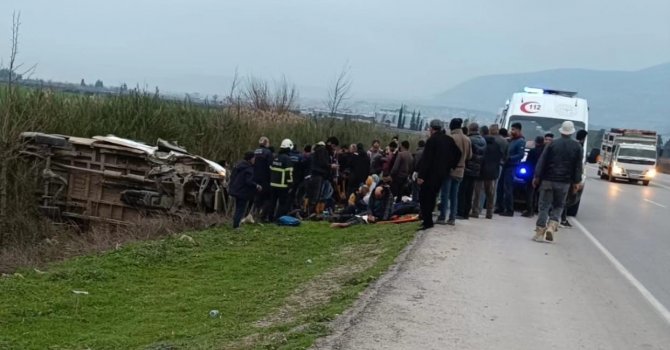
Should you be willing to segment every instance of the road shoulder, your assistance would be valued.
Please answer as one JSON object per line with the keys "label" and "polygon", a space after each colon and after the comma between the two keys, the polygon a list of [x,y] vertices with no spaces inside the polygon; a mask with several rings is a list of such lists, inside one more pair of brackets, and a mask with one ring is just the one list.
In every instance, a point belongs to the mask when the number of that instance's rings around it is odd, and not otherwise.
{"label": "road shoulder", "polygon": [[568,349],[661,349],[670,343],[670,333],[667,325],[640,295],[602,255],[578,229],[559,231],[556,244],[540,244],[531,241],[533,221],[517,217],[460,222],[456,228],[442,227],[429,231],[417,244],[395,276],[380,286],[373,300],[349,323],[354,324],[338,335],[338,340],[318,349],[532,349],[545,348]]}

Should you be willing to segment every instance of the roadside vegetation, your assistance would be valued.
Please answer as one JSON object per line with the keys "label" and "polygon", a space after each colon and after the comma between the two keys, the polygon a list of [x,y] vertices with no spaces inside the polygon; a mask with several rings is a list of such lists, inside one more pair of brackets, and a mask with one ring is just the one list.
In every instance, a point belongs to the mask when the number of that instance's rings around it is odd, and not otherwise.
{"label": "roadside vegetation", "polygon": [[[0,349],[303,349],[328,332],[327,323],[347,308],[367,285],[385,271],[413,236],[415,225],[379,225],[358,226],[349,230],[332,230],[324,223],[308,223],[296,228],[280,228],[276,226],[247,226],[241,234],[221,227],[197,233],[178,234],[158,240],[132,244],[102,254],[85,256],[39,269],[24,269],[0,279]],[[210,310],[219,310],[212,317]]]}
{"label": "roadside vegetation", "polygon": [[[373,139],[391,140],[392,133],[378,125],[326,118],[312,119],[293,114],[259,110],[242,103],[226,107],[195,104],[188,101],[166,101],[153,94],[134,91],[126,95],[108,96],[91,96],[57,93],[47,90],[0,88],[0,116],[4,130],[2,134],[2,156],[8,172],[6,181],[1,184],[0,199],[6,202],[6,210],[0,221],[0,271],[10,271],[17,266],[38,264],[58,257],[36,251],[36,247],[45,245],[45,240],[60,242],[69,238],[62,237],[64,232],[71,238],[74,227],[57,225],[40,218],[36,210],[37,199],[34,194],[41,177],[36,166],[20,157],[19,133],[25,131],[34,131],[86,137],[110,134],[152,144],[159,138],[174,140],[191,152],[216,161],[225,160],[232,164],[240,159],[244,152],[256,148],[259,136],[268,136],[276,146],[284,138],[290,138],[298,145],[312,144],[334,135],[344,144],[361,142],[368,143]],[[114,232],[117,240],[122,242],[124,232]],[[195,228],[205,228],[211,221],[196,225],[192,219]],[[59,249],[49,250],[58,255]],[[137,236],[142,236],[144,229]]]}

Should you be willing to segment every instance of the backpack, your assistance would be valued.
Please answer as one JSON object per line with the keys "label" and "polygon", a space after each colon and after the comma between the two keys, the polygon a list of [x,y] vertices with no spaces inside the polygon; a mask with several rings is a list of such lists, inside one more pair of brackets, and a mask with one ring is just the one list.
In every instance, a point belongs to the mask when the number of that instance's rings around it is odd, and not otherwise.
{"label": "backpack", "polygon": [[301,222],[300,220],[294,217],[290,216],[284,216],[280,217],[277,223],[280,226],[291,226],[296,227],[294,226],[299,226]]}

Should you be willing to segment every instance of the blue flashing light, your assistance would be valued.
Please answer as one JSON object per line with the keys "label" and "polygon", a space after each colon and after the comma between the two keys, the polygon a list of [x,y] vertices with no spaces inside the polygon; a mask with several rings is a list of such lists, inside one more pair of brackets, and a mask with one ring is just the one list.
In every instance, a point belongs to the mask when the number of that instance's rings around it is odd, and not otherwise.
{"label": "blue flashing light", "polygon": [[525,166],[520,166],[517,170],[517,175],[522,178],[526,177],[527,176],[529,172],[527,167]]}

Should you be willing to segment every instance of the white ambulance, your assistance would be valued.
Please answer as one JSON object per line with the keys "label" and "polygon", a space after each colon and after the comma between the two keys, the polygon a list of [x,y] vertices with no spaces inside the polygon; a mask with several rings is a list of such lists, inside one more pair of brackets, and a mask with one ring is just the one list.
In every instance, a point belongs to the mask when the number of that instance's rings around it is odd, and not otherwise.
{"label": "white ambulance", "polygon": [[[526,154],[534,145],[534,141],[537,136],[544,136],[550,133],[556,137],[560,137],[559,129],[564,121],[573,121],[576,130],[588,130],[589,110],[587,100],[578,97],[576,92],[547,89],[533,88],[526,87],[523,92],[514,93],[511,99],[507,101],[504,108],[500,109],[496,121],[501,127],[510,130],[513,123],[521,123],[522,131],[526,141]],[[533,180],[529,177],[533,170],[527,168],[523,162],[515,172],[515,199],[525,201],[525,190],[526,184]],[[575,216],[578,210],[580,193],[576,203],[569,203],[568,215]],[[584,147],[584,158],[586,158],[586,147]]]}
{"label": "white ambulance", "polygon": [[586,100],[576,97],[577,93],[573,92],[533,88],[525,88],[525,92],[514,93],[512,97],[501,110],[496,121],[503,128],[510,129],[512,124],[518,122],[522,124],[522,131],[527,142],[528,148],[532,147],[535,136],[543,136],[550,132],[556,137],[560,137],[559,129],[564,121],[568,120],[574,123],[576,130],[588,130],[589,108]]}

